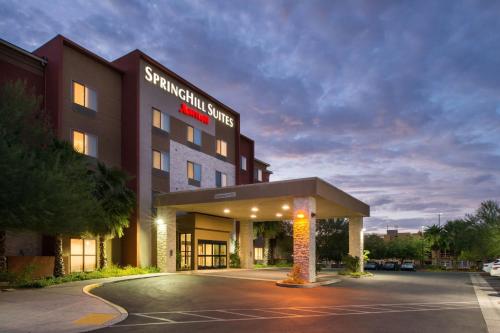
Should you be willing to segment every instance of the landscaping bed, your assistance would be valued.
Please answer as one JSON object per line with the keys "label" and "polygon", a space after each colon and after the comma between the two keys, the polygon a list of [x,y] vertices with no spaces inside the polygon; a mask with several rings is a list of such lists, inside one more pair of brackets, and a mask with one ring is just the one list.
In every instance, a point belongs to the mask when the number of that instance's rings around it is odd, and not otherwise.
{"label": "landscaping bed", "polygon": [[110,267],[89,272],[70,273],[62,277],[52,277],[37,279],[31,279],[29,272],[18,274],[14,274],[6,272],[0,275],[0,281],[4,281],[8,282],[9,287],[20,288],[41,288],[53,285],[70,282],[95,279],[133,275],[156,273],[160,272],[158,268],[154,267],[148,267],[144,268],[128,266],[124,267],[114,266],[108,266]]}

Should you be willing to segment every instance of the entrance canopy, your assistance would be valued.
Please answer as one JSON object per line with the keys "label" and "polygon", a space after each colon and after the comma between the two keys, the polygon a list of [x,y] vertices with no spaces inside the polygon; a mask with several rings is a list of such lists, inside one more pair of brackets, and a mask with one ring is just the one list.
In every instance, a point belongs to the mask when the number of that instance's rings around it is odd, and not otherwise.
{"label": "entrance canopy", "polygon": [[293,220],[293,199],[299,197],[312,197],[316,199],[316,208],[315,217],[320,219],[338,217],[369,217],[370,209],[368,205],[344,192],[319,178],[305,178],[299,179],[216,188],[201,189],[163,194],[156,197],[155,202],[156,207],[168,206],[177,210],[188,212],[194,212],[243,220],[263,221],[282,220]]}

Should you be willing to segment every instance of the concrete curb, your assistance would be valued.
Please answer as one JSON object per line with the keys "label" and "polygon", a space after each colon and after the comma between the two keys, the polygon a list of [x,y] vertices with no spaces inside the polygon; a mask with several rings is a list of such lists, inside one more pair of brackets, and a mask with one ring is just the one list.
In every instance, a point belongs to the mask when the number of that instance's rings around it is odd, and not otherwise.
{"label": "concrete curb", "polygon": [[295,284],[285,283],[282,281],[278,281],[277,280],[276,285],[280,287],[293,288],[314,288],[318,287],[332,284],[337,283],[341,281],[340,279],[333,279],[329,280],[303,284]]}
{"label": "concrete curb", "polygon": [[89,328],[81,330],[80,332],[87,332],[111,326],[124,320],[129,316],[127,310],[122,307],[103,298],[91,293],[91,290],[102,286],[106,284],[110,284],[134,280],[151,278],[170,275],[172,275],[168,273],[159,273],[146,276],[131,276],[130,278],[124,277],[120,277],[120,279],[113,280],[94,283],[87,285],[82,288],[82,292],[88,296],[95,298],[99,300],[112,307],[119,312],[119,316],[103,324],[98,327]]}

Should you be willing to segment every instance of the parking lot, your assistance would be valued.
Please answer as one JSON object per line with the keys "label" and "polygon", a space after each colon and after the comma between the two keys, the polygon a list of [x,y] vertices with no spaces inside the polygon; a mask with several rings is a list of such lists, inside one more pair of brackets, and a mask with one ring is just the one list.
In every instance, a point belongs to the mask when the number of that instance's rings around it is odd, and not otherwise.
{"label": "parking lot", "polygon": [[113,332],[192,332],[196,331],[221,332],[239,331],[244,332],[401,332],[488,332],[469,275],[465,273],[378,272],[375,277],[360,279],[345,278],[339,284],[311,289],[278,288],[270,281],[266,281],[265,276],[275,276],[280,271],[254,272],[247,275],[255,280],[244,279],[247,274],[241,272],[229,278],[222,273],[193,275],[176,275],[111,284],[95,289],[94,293],[126,308],[130,315],[125,321],[100,331]]}

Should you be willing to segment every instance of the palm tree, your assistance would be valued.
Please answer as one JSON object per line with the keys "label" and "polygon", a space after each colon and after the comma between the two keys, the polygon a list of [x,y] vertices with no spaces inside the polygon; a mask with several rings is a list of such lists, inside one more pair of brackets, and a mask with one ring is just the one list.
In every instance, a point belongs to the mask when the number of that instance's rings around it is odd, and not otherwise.
{"label": "palm tree", "polygon": [[268,222],[258,222],[254,223],[254,235],[257,237],[264,237],[264,265],[267,265],[272,259],[272,253],[270,250],[270,240],[275,238],[280,232],[282,228],[282,223],[279,221],[272,221]]}
{"label": "palm tree", "polygon": [[125,172],[115,167],[108,168],[107,166],[99,162],[95,171],[92,172],[95,182],[95,188],[94,195],[102,207],[105,215],[104,221],[95,226],[93,232],[99,235],[99,266],[101,269],[107,267],[107,262],[105,244],[106,238],[123,237],[123,230],[129,226],[129,218],[135,206],[135,193],[125,185],[129,179]]}
{"label": "palm tree", "polygon": [[434,224],[435,225],[428,226],[425,231],[424,233],[424,237],[430,242],[430,245],[432,253],[432,263],[433,265],[437,265],[438,255],[439,254],[442,247],[442,243],[443,229],[442,227]]}

